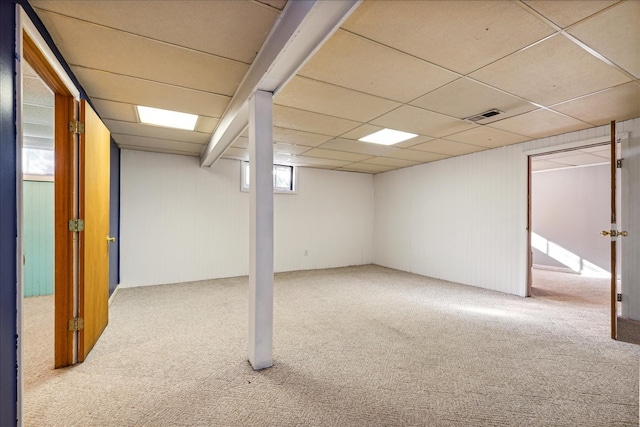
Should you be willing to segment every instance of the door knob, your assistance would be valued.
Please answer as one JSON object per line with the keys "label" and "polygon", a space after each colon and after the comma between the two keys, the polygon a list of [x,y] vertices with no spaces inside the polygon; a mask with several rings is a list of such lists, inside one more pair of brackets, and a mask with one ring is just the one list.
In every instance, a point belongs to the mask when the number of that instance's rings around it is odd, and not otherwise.
{"label": "door knob", "polygon": [[107,242],[112,243],[114,243],[116,239],[114,238],[116,237],[107,237]]}
{"label": "door knob", "polygon": [[608,230],[604,230],[599,233],[603,236],[610,236],[615,237],[619,236],[626,237],[628,236],[628,232],[626,231],[618,231],[614,230],[606,231]]}

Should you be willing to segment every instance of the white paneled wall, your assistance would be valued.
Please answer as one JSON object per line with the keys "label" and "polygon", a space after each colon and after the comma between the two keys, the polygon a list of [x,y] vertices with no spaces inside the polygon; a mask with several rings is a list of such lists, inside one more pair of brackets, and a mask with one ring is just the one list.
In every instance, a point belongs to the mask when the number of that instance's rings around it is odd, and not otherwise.
{"label": "white paneled wall", "polygon": [[[523,296],[526,292],[527,257],[527,154],[609,135],[609,126],[595,128],[547,138],[376,175],[299,168],[298,195],[275,195],[275,271],[288,271],[373,263],[419,274]],[[212,169],[200,168],[196,158],[122,150],[121,281],[123,286],[147,285],[243,275],[248,274],[248,193],[239,192],[240,163],[221,159]],[[640,118],[618,124],[618,133],[627,132],[630,136],[622,172],[624,201],[622,222],[630,235],[623,240],[622,261],[623,293],[623,315],[640,320],[640,229]]]}
{"label": "white paneled wall", "polygon": [[[135,286],[170,283],[244,275],[248,274],[248,259],[249,194],[240,191],[240,161],[220,160],[211,168],[200,168],[196,158],[127,150],[122,150],[121,226],[121,286]],[[373,215],[374,213],[372,175],[301,168],[298,175],[298,195],[275,195],[275,271],[285,271],[365,264],[371,263]]]}
{"label": "white paneled wall", "polygon": [[[374,179],[375,199],[374,248],[373,260],[376,264],[438,278],[524,296],[526,292],[527,257],[527,153],[537,149],[555,147],[609,135],[609,126],[602,126],[586,130],[542,139],[376,175]],[[634,268],[638,268],[638,240],[636,236],[625,241],[625,252]],[[638,149],[638,120],[618,123],[618,132],[632,132]],[[629,279],[627,288],[638,287],[639,275],[628,266],[627,275]],[[636,228],[638,215],[638,191],[636,187],[634,199]],[[630,296],[630,304],[640,308],[640,296]],[[626,179],[638,183],[638,167],[634,166],[635,176]]]}
{"label": "white paneled wall", "polygon": [[517,153],[511,146],[377,175],[374,179],[376,210],[374,232],[374,263],[437,278],[517,294],[525,294],[516,287],[525,277],[526,272],[518,258],[526,256],[526,233],[516,232],[525,225],[513,209],[521,202],[526,202],[526,194],[519,194],[519,185],[526,182],[526,157]]}
{"label": "white paneled wall", "polygon": [[340,266],[368,264],[372,262],[374,198],[373,193],[373,176],[369,174],[354,173],[305,168],[298,168],[297,195],[275,194],[275,271],[288,271],[326,268]]}

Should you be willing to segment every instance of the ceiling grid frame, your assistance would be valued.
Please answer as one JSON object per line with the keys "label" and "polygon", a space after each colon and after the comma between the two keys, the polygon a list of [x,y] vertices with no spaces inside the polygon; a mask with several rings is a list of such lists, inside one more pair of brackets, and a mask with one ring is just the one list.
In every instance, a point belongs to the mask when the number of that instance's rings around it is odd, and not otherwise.
{"label": "ceiling grid frame", "polygon": [[[380,52],[386,50],[393,53],[388,58],[404,57],[408,63],[425,64],[421,69],[443,70],[441,76],[444,80],[428,90],[408,101],[406,94],[401,101],[388,96],[391,92],[377,93],[375,87],[370,90],[365,86],[350,87],[347,80],[339,80],[327,81],[320,77],[307,75],[305,69],[309,63],[313,63],[315,56],[322,57],[324,45],[313,50],[310,62],[298,68],[292,77],[299,76],[314,81],[314,83],[330,85],[343,94],[356,93],[375,97],[381,100],[380,105],[389,105],[381,101],[399,102],[396,106],[380,114],[367,116],[358,111],[357,101],[352,108],[357,110],[340,112],[340,108],[334,108],[326,101],[318,107],[308,107],[317,101],[304,100],[305,95],[310,93],[305,90],[296,94],[293,103],[297,105],[298,116],[307,118],[297,123],[290,120],[296,120],[292,115],[286,125],[293,128],[274,132],[274,152],[279,160],[288,164],[372,173],[378,173],[382,171],[372,171],[370,166],[381,162],[388,163],[388,170],[409,166],[452,156],[465,154],[501,146],[500,138],[494,139],[498,135],[504,135],[507,141],[529,140],[534,138],[562,133],[568,129],[583,129],[596,126],[609,117],[605,114],[597,111],[596,105],[600,102],[605,102],[607,106],[615,105],[619,107],[612,109],[611,114],[616,114],[618,120],[640,116],[640,101],[635,98],[640,91],[640,80],[627,70],[609,59],[606,54],[597,50],[570,34],[571,30],[583,24],[592,23],[612,12],[617,14],[622,6],[636,10],[628,1],[613,1],[588,4],[584,11],[578,11],[580,1],[571,5],[567,4],[554,11],[544,13],[536,8],[535,1],[513,0],[509,4],[516,3],[517,8],[509,7],[509,13],[515,16],[529,16],[549,29],[548,34],[509,53],[502,49],[503,55],[495,56],[496,49],[491,61],[481,60],[484,65],[477,68],[459,72],[447,67],[444,63],[433,62],[396,48],[392,44],[384,43],[373,33],[373,38],[352,30],[349,24],[360,12],[360,7],[356,8],[352,15],[345,20],[340,21],[339,27],[329,32],[330,38],[324,40],[329,48],[335,35],[336,40],[345,34],[377,47],[370,51],[361,51],[360,56],[374,53],[382,56],[370,58],[386,58]],[[561,35],[565,39],[570,41],[591,57],[595,57],[609,67],[624,75],[628,81],[587,92],[579,88],[575,91],[578,95],[555,103],[543,104],[519,95],[499,84],[491,84],[474,78],[471,74],[511,57],[519,52],[525,51],[539,44],[544,45]],[[481,125],[474,124],[457,130],[454,123],[465,123],[460,119],[470,116],[454,115],[455,109],[446,112],[442,110],[444,104],[432,103],[437,97],[424,98],[431,100],[418,105],[419,99],[431,94],[449,91],[449,87],[461,79],[465,79],[488,90],[478,89],[478,93],[495,93],[498,98],[500,94],[511,99],[521,101],[506,105],[522,105],[523,111],[514,113],[509,116],[499,116],[494,120]],[[421,114],[424,118],[447,117],[452,119],[450,129],[439,133],[426,125],[422,132],[414,139],[392,146],[394,150],[381,153],[378,149],[372,146],[366,155],[368,149],[355,137],[361,137],[364,131],[372,132],[382,128],[381,124],[388,123],[383,117],[397,110],[404,111],[409,106],[425,111]],[[214,132],[216,127],[220,127],[220,120],[223,113],[205,114],[203,120],[208,125],[192,137],[184,136],[185,141],[179,141],[176,136],[159,138],[158,128],[147,132],[148,138],[157,138],[158,147],[144,147],[127,144],[120,144],[123,148],[165,152],[174,152],[187,155],[199,155],[198,153],[184,152],[179,149],[171,150],[164,148],[167,141],[177,140],[178,147],[185,147],[185,143],[193,145],[186,140],[199,139],[207,132]],[[419,6],[442,14],[452,21],[442,23],[446,27],[455,27],[457,17],[450,14],[445,8],[452,7],[445,2],[431,1]],[[242,158],[246,151],[243,145],[242,128],[228,145],[234,149],[222,154],[223,158]],[[268,2],[250,1],[258,7],[279,13],[287,8],[285,1]],[[548,122],[556,126],[539,123],[528,131],[517,123],[529,123],[541,114],[552,119]],[[147,89],[167,91],[156,85],[172,85],[175,93],[195,90],[173,82],[156,83]],[[116,109],[107,120],[124,129],[129,129],[131,117],[111,117],[116,114]],[[333,120],[343,120],[350,117],[358,120],[343,123],[343,131],[337,133],[335,128],[325,127]],[[465,26],[470,27],[469,34],[476,30],[480,33],[482,22],[465,22]],[[122,140],[146,136],[141,128],[123,137]],[[397,1],[384,5],[392,12],[403,7],[403,1]],[[320,157],[323,154],[329,157],[341,157],[346,164],[331,166],[333,159]],[[123,102],[117,99],[107,99],[99,97],[95,97],[98,104],[102,103],[105,107],[111,102]],[[496,6],[496,1],[480,1],[467,4],[475,7],[479,5]],[[36,13],[40,11],[38,5],[56,3],[43,0],[32,0]],[[310,121],[327,119],[327,125],[308,127]],[[527,20],[528,25],[532,28],[538,25],[538,34],[544,34],[539,24],[532,24],[531,18],[522,18]],[[52,35],[66,30],[63,28],[51,28],[45,23]],[[62,53],[66,58],[65,45],[54,37]],[[369,9],[381,6],[365,0],[364,5]],[[286,96],[288,86],[281,85],[277,90]],[[86,87],[84,79],[86,72],[80,72],[79,81]],[[84,64],[73,62],[73,67],[79,71]],[[108,22],[89,22],[111,28]],[[152,40],[172,44],[166,41],[136,34],[139,37],[146,37]],[[226,96],[228,105],[230,96],[201,91],[210,95]],[[479,97],[473,105],[481,106],[484,100]],[[137,77],[124,75],[128,80],[113,80],[129,83],[131,78]],[[282,102],[286,108],[293,108],[292,102]],[[183,46],[186,50],[202,51],[190,46]],[[91,2],[79,2],[88,8],[92,7]],[[563,17],[565,23],[562,27],[554,21],[562,22],[559,16]],[[369,81],[366,74],[368,70],[360,76],[364,80]],[[399,156],[410,158],[414,155],[413,160],[402,160]],[[536,37],[524,36],[520,40],[531,39]],[[405,119],[399,121],[398,125],[407,124]],[[464,103],[464,98],[451,104]],[[412,37],[411,31],[407,31],[406,37]],[[278,106],[278,94],[273,102]],[[287,115],[295,110],[284,110]],[[116,133],[115,138],[117,143],[120,134]],[[90,98],[94,99],[93,94],[88,90]],[[225,6],[234,7],[230,1]],[[456,46],[444,46],[449,50]],[[288,83],[290,79],[285,79],[283,83]],[[635,15],[624,19],[633,19]],[[459,82],[456,86],[464,87]],[[317,114],[320,110],[325,114]],[[200,145],[204,152],[204,144]],[[367,97],[362,97],[363,103]],[[276,7],[283,6],[283,10]],[[522,12],[515,12],[516,8]],[[174,43],[173,46],[182,46]],[[482,40],[478,46],[482,46]]]}

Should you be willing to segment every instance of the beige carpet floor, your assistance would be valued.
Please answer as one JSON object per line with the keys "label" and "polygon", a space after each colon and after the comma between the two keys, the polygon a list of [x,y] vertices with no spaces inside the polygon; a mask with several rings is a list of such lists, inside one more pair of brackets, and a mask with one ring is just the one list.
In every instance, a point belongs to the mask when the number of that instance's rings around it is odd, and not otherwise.
{"label": "beige carpet floor", "polygon": [[335,269],[277,274],[275,288],[274,367],[255,373],[246,361],[247,301],[247,277],[120,290],[112,303],[110,324],[86,361],[74,367],[52,370],[52,300],[47,296],[25,300],[25,426],[510,426],[638,426],[639,347],[609,339],[607,282],[547,271],[535,271],[534,298],[522,298],[405,273],[376,266],[363,266]]}

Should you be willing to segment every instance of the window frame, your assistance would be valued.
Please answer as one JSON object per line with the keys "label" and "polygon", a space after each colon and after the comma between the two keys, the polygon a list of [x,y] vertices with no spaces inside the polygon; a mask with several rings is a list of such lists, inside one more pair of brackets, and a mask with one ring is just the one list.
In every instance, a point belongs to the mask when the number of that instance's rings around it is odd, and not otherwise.
{"label": "window frame", "polygon": [[[292,165],[278,164],[273,164],[274,188],[274,193],[279,194],[297,194],[297,167]],[[279,166],[282,167],[291,168],[291,184],[290,189],[275,186],[275,168]],[[241,160],[241,169],[240,190],[243,192],[250,192],[250,184],[247,180],[247,170],[249,170],[249,161]]]}

